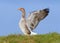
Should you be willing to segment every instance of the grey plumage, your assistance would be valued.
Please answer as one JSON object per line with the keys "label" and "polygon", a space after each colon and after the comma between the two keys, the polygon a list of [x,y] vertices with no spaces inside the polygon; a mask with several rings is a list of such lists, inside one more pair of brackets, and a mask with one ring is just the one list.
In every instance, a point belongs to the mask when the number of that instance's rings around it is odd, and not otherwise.
{"label": "grey plumage", "polygon": [[36,35],[38,34],[31,31],[36,28],[40,21],[44,19],[48,14],[49,13],[49,9],[47,8],[42,10],[34,11],[33,12],[29,14],[28,18],[26,20],[25,15],[26,13],[24,8],[19,8],[18,11],[19,9],[22,13],[22,16],[19,22],[19,27],[25,35]]}
{"label": "grey plumage", "polygon": [[36,28],[40,21],[44,19],[48,14],[49,13],[49,9],[48,8],[44,8],[46,9],[35,11],[33,11],[33,12],[29,14],[27,21],[29,26],[31,29],[32,30]]}

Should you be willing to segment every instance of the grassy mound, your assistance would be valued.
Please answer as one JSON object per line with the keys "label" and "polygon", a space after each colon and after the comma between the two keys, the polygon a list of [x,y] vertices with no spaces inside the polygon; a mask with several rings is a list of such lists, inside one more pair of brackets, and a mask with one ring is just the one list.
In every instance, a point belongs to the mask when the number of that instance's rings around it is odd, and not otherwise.
{"label": "grassy mound", "polygon": [[60,34],[56,33],[51,33],[47,34],[43,34],[34,36],[28,36],[16,35],[12,35],[4,36],[0,36],[0,43],[60,43]]}

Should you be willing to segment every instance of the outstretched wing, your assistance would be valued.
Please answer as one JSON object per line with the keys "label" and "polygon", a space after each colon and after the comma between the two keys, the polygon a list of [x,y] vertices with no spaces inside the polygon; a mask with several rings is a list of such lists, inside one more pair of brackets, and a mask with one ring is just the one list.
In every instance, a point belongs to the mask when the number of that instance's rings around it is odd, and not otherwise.
{"label": "outstretched wing", "polygon": [[38,23],[39,23],[38,18],[39,15],[39,11],[34,11],[31,13],[30,14],[27,19],[28,24],[31,30],[32,30],[37,27]]}
{"label": "outstretched wing", "polygon": [[28,24],[31,29],[32,30],[36,28],[40,21],[44,19],[48,14],[49,13],[49,9],[46,8],[46,9],[35,11],[34,11],[31,13],[30,14],[27,19]]}

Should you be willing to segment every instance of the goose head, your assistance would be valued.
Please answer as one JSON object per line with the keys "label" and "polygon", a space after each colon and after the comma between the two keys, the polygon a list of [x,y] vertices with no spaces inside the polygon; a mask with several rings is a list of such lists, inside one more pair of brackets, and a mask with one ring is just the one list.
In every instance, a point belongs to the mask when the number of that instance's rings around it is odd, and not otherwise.
{"label": "goose head", "polygon": [[24,19],[25,15],[25,9],[23,8],[18,8],[18,11],[19,9],[22,13],[22,16]]}
{"label": "goose head", "polygon": [[25,9],[23,8],[19,8],[17,9],[23,12],[25,12]]}

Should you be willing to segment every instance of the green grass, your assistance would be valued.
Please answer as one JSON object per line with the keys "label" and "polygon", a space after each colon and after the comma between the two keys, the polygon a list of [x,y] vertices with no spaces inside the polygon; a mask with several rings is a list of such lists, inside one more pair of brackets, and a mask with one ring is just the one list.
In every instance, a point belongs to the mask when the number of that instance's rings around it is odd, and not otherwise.
{"label": "green grass", "polygon": [[0,43],[60,43],[60,34],[56,33],[51,33],[47,34],[43,34],[32,36],[28,36],[16,35],[12,35],[4,36],[0,36]]}

